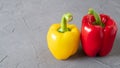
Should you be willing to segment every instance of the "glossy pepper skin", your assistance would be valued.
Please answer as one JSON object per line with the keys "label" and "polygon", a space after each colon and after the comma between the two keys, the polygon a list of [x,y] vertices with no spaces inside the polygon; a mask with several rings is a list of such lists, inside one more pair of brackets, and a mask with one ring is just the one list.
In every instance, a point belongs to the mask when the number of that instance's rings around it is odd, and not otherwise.
{"label": "glossy pepper skin", "polygon": [[107,15],[103,14],[100,14],[100,15],[96,13],[93,9],[89,9],[89,10],[88,14],[83,17],[82,22],[81,37],[81,41],[82,47],[87,56],[94,57],[98,55],[99,56],[105,56],[109,54],[112,49],[113,45],[116,35],[118,28],[117,30],[117,26],[114,20]]}
{"label": "glossy pepper skin", "polygon": [[78,29],[75,25],[71,24],[67,24],[68,22],[72,20],[72,15],[69,13],[65,14],[64,14],[62,18],[61,24],[57,23],[58,24],[52,24],[48,31],[47,37],[48,47],[50,51],[55,58],[59,60],[64,60],[68,58],[72,55],[73,55],[77,52],[79,45],[80,40],[79,36],[80,38],[80,33]]}

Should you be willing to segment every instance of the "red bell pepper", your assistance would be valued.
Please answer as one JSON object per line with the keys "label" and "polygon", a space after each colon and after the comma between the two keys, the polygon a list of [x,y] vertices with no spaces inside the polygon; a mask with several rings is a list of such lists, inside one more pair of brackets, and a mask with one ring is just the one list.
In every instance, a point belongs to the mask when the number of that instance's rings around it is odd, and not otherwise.
{"label": "red bell pepper", "polygon": [[99,14],[96,12],[91,8],[90,10],[89,8],[88,14],[83,17],[82,22],[81,37],[81,41],[82,47],[87,56],[93,57],[98,55],[101,56],[105,56],[110,53],[111,49],[112,49],[113,45],[116,35],[118,29],[116,24],[114,20],[107,15],[103,14]]}

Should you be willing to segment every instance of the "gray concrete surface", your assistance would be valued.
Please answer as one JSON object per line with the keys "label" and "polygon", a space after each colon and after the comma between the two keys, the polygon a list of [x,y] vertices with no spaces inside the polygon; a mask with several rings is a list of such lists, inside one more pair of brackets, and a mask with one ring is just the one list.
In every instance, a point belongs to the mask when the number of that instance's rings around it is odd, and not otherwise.
{"label": "gray concrete surface", "polygon": [[[0,68],[120,68],[120,20],[120,0],[72,0],[0,0]],[[108,56],[104,57],[100,57],[92,58],[88,57],[83,54],[82,50],[79,50],[77,54],[69,58],[68,60],[64,61],[59,61],[55,59],[54,58],[49,51],[47,47],[46,36],[48,30],[51,24],[60,22],[62,14],[67,13],[65,12],[70,12],[73,14],[74,18],[74,20],[70,23],[72,23],[76,24],[79,29],[81,26],[81,22],[82,16],[86,14],[89,7],[91,7],[98,11],[100,13],[105,13],[111,16],[117,23],[118,27],[118,31],[117,36],[114,43],[114,46],[111,52]]]}

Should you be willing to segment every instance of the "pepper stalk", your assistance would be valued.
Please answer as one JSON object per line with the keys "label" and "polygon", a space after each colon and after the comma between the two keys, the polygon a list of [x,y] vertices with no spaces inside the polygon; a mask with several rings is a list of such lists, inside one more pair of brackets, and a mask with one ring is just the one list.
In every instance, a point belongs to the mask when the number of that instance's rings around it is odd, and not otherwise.
{"label": "pepper stalk", "polygon": [[67,13],[63,15],[61,20],[60,27],[58,30],[59,32],[63,33],[67,31],[71,31],[69,30],[71,29],[67,28],[67,23],[72,21],[73,17],[71,13]]}
{"label": "pepper stalk", "polygon": [[88,11],[88,14],[92,14],[94,17],[96,21],[94,23],[95,25],[99,25],[103,27],[106,25],[104,24],[103,24],[99,15],[94,9],[90,8]]}

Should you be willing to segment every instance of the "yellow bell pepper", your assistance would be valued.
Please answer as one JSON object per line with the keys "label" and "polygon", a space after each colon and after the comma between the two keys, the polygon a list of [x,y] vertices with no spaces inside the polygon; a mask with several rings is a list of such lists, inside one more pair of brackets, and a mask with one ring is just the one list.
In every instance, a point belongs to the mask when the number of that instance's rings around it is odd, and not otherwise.
{"label": "yellow bell pepper", "polygon": [[68,21],[69,23],[72,19],[73,18],[71,13],[66,13],[68,14],[64,14],[61,21],[61,24],[55,24],[51,25],[51,26],[48,31],[47,37],[48,47],[54,57],[59,60],[64,60],[68,58],[72,55],[74,55],[77,51],[79,47],[80,37],[80,33],[77,27],[73,24],[68,24]]}

